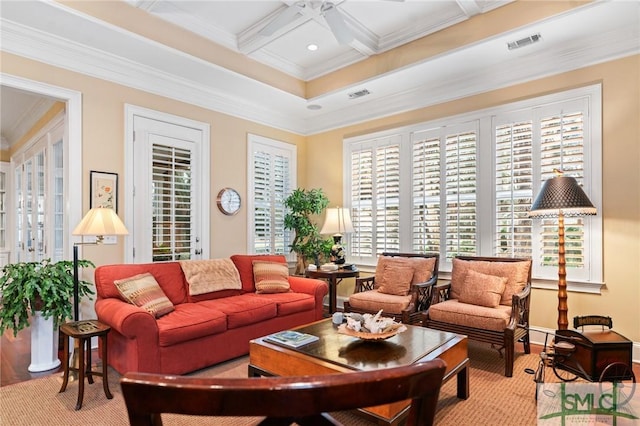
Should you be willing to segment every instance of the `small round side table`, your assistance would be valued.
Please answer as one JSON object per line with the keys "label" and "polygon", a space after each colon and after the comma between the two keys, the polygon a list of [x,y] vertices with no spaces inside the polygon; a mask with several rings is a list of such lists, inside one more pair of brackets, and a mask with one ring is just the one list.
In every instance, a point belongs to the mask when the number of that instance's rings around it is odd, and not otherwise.
{"label": "small round side table", "polygon": [[[89,384],[94,384],[93,375],[100,376],[103,378],[103,388],[106,396],[109,400],[113,398],[108,386],[107,359],[107,335],[110,330],[110,327],[95,320],[81,320],[83,321],[70,322],[60,325],[60,331],[63,335],[64,356],[63,365],[64,371],[63,382],[59,393],[65,392],[67,386],[69,377],[69,372],[73,371],[78,373],[78,397],[75,409],[78,410],[82,407],[84,390],[84,380],[86,374]],[[102,371],[93,371],[91,359],[91,338],[95,336],[99,337],[102,349]],[[70,367],[69,356],[69,336],[77,341],[74,350],[78,350],[77,358],[79,362],[78,366],[74,365]]]}

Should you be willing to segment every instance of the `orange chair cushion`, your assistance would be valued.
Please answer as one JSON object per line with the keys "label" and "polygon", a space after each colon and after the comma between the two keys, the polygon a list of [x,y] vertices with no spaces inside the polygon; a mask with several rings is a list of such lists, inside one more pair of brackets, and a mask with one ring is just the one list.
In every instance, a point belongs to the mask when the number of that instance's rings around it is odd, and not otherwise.
{"label": "orange chair cushion", "polygon": [[466,275],[470,269],[483,274],[504,277],[508,278],[500,303],[502,305],[511,305],[512,301],[512,296],[523,290],[527,283],[531,264],[531,260],[516,262],[501,262],[474,260],[465,260],[454,258],[451,281],[451,299],[459,299],[462,288],[465,284]]}
{"label": "orange chair cushion", "polygon": [[459,301],[463,303],[468,303],[493,308],[497,307],[500,303],[505,287],[507,281],[507,277],[502,277],[480,273],[473,270],[469,270],[465,279],[465,283],[462,287],[460,294]]}
{"label": "orange chair cushion", "polygon": [[406,296],[409,292],[414,273],[414,269],[412,265],[400,262],[385,262],[380,275],[376,274],[375,280],[378,282],[378,291],[385,294],[402,296]]}
{"label": "orange chair cushion", "polygon": [[352,294],[349,298],[349,305],[354,309],[372,312],[376,312],[382,309],[384,313],[395,314],[399,314],[408,307],[411,300],[411,295],[402,296],[385,294],[377,290],[371,290]]}
{"label": "orange chair cushion", "polygon": [[455,299],[451,299],[440,303],[432,304],[429,309],[429,319],[450,324],[455,324],[466,327],[503,332],[509,323],[511,312],[511,306],[499,305],[495,308],[490,308],[478,305],[462,303]]}

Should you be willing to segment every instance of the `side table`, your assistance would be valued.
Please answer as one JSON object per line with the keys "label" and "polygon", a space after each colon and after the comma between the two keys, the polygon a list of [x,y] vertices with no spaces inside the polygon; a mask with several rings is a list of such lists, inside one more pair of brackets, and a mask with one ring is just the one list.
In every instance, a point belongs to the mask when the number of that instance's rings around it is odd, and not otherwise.
{"label": "side table", "polygon": [[340,269],[332,271],[326,271],[318,270],[314,271],[308,270],[305,271],[305,276],[309,278],[322,279],[326,280],[329,285],[329,314],[333,314],[337,308],[337,285],[345,278],[355,278],[359,277],[359,271],[356,269]]}
{"label": "side table", "polygon": [[[107,335],[110,330],[110,327],[95,320],[84,320],[82,321],[70,322],[60,325],[60,331],[63,335],[64,356],[63,365],[64,371],[63,382],[59,393],[65,392],[67,385],[70,371],[78,372],[78,397],[75,409],[78,410],[82,407],[84,390],[84,380],[86,375],[89,383],[94,384],[93,375],[100,376],[103,378],[103,389],[108,400],[113,398],[108,386],[107,343]],[[91,359],[91,338],[95,336],[100,338],[102,349],[102,371],[93,371]],[[69,365],[69,337],[80,341],[75,346],[78,350],[78,357],[79,363],[77,367]]]}

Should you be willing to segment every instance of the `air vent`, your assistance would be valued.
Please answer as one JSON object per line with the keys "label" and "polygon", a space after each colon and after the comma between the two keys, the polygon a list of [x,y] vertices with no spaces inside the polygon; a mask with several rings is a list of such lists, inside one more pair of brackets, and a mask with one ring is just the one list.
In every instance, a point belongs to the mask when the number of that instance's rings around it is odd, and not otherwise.
{"label": "air vent", "polygon": [[537,42],[541,40],[541,36],[540,33],[538,33],[528,37],[515,41],[507,43],[509,51],[510,50],[517,49]]}
{"label": "air vent", "polygon": [[347,94],[350,99],[354,99],[362,97],[370,94],[370,93],[367,89],[363,89],[361,90]]}

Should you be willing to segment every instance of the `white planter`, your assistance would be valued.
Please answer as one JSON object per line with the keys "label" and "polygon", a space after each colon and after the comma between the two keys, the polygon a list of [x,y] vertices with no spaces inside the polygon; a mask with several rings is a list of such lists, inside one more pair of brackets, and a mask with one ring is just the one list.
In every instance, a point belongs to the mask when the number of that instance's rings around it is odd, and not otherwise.
{"label": "white planter", "polygon": [[30,320],[31,338],[31,363],[27,370],[31,372],[38,372],[50,370],[59,367],[61,363],[58,357],[58,330],[54,326],[54,322],[53,318],[45,319],[40,312],[36,311]]}

